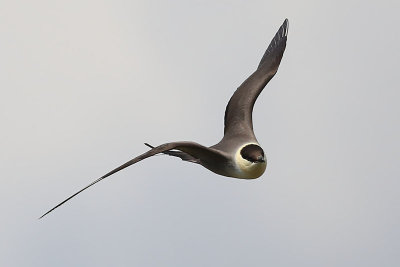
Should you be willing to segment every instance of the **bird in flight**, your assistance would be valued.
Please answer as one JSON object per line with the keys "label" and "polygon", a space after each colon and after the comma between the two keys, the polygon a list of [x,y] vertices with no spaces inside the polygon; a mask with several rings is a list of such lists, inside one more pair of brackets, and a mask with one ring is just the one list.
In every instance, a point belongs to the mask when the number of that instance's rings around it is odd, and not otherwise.
{"label": "bird in flight", "polygon": [[286,45],[288,30],[288,20],[285,19],[266,50],[257,68],[237,89],[229,101],[225,111],[224,124],[224,135],[221,141],[215,145],[207,147],[194,142],[186,141],[170,142],[154,147],[145,143],[151,149],[136,157],[92,182],[92,183],[72,195],[39,217],[42,218],[69,200],[98,182],[123,169],[142,160],[155,155],[161,153],[180,158],[185,161],[199,164],[217,174],[229,177],[248,179],[254,179],[260,177],[265,171],[267,164],[266,157],[253,132],[252,113],[255,102],[257,98],[263,89],[276,73],[280,64]]}

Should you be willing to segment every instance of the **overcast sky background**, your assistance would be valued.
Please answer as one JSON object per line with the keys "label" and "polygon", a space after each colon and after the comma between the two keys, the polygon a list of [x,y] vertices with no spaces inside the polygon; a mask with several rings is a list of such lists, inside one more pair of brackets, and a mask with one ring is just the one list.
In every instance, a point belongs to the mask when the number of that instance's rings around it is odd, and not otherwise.
{"label": "overcast sky background", "polygon": [[[0,163],[0,266],[396,266],[400,264],[400,175],[399,74],[399,1],[62,1],[6,1],[0,2]],[[150,158],[101,182],[41,220],[36,219],[54,205],[100,176],[146,150],[143,141],[156,145],[169,141],[190,140],[211,146],[222,138],[225,106],[235,89],[254,71],[270,41],[286,17],[290,23],[287,48],[278,73],[261,94],[254,109],[254,122],[256,134],[268,157],[267,171],[260,179],[248,181],[221,177],[199,166],[164,156]]]}

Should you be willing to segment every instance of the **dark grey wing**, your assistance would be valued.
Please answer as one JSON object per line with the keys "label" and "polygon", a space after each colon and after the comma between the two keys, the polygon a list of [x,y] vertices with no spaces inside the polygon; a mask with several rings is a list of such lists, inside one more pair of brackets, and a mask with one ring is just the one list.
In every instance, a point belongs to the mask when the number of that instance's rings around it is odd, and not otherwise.
{"label": "dark grey wing", "polygon": [[[184,161],[186,161],[194,163],[200,163],[199,159],[195,158],[192,156],[184,152],[178,151],[166,151],[162,152],[162,153],[167,155],[181,158]],[[155,147],[147,143],[143,143],[147,146],[151,148],[153,148]]]}
{"label": "dark grey wing", "polygon": [[273,77],[277,71],[285,49],[288,31],[288,21],[286,18],[285,20],[272,40],[263,56],[259,65],[256,71],[240,85],[231,98],[226,108],[225,115],[225,121],[224,136],[251,135],[250,137],[255,138],[253,131],[252,114],[254,104],[258,96],[266,85]]}
{"label": "dark grey wing", "polygon": [[155,147],[148,151],[138,156],[106,174],[94,181],[90,184],[72,195],[42,215],[39,219],[43,217],[62,205],[69,200],[90,187],[107,177],[125,168],[142,160],[155,155],[159,153],[163,153],[172,149],[181,150],[191,155],[196,158],[211,157],[209,158],[221,157],[220,152],[214,149],[205,147],[199,144],[192,142],[171,142]]}

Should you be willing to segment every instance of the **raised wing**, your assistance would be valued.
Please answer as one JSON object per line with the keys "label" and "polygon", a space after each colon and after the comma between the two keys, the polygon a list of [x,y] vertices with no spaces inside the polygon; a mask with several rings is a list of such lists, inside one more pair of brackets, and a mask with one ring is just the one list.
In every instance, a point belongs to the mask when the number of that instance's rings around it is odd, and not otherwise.
{"label": "raised wing", "polygon": [[142,160],[155,155],[159,153],[164,153],[172,149],[180,150],[184,152],[197,159],[206,158],[216,158],[224,156],[220,152],[214,149],[205,147],[199,144],[192,142],[188,142],[174,142],[163,144],[159,146],[155,147],[148,151],[138,156],[106,174],[94,181],[90,184],[72,195],[42,215],[39,219],[43,217],[62,205],[77,195],[100,181],[125,168],[138,162]]}
{"label": "raised wing", "polygon": [[256,71],[240,85],[231,98],[226,108],[225,115],[225,121],[224,136],[251,135],[250,138],[255,138],[253,131],[252,114],[254,104],[258,96],[266,85],[273,77],[277,71],[285,49],[288,31],[288,21],[286,18],[285,20],[272,40],[262,58]]}

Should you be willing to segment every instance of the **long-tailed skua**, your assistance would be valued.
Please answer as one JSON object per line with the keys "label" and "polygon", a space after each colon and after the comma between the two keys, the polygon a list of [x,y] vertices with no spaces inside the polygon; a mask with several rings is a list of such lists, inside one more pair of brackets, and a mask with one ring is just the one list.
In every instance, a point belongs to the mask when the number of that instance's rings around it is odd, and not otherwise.
{"label": "long-tailed skua", "polygon": [[252,113],[255,102],[257,98],[263,89],[276,73],[280,64],[286,45],[288,30],[288,20],[286,19],[281,26],[275,35],[264,54],[257,68],[237,89],[229,101],[225,111],[224,124],[224,135],[221,141],[215,145],[207,147],[194,142],[186,141],[182,141],[166,143],[155,147],[145,143],[151,149],[109,172],[55,206],[40,217],[40,219],[78,194],[105,178],[125,168],[142,160],[160,153],[180,158],[185,161],[199,164],[217,174],[229,177],[248,179],[254,179],[260,177],[265,171],[267,164],[266,157],[253,132]]}

